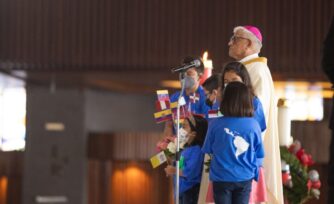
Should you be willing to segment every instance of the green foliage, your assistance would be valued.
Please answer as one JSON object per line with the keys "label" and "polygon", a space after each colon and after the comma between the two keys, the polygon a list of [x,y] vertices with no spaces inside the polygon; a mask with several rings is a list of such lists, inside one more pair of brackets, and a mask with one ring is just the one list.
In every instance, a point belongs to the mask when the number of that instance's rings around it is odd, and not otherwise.
{"label": "green foliage", "polygon": [[290,172],[292,180],[292,186],[288,186],[284,185],[283,187],[284,195],[288,200],[289,204],[301,204],[314,197],[313,191],[309,191],[307,185],[308,179],[307,166],[303,166],[295,155],[290,152],[289,152],[288,148],[284,147],[281,147],[280,150],[281,155],[281,159],[285,161],[290,167]]}
{"label": "green foliage", "polygon": [[174,159],[175,155],[175,153],[170,152],[167,148],[163,150],[166,156]]}

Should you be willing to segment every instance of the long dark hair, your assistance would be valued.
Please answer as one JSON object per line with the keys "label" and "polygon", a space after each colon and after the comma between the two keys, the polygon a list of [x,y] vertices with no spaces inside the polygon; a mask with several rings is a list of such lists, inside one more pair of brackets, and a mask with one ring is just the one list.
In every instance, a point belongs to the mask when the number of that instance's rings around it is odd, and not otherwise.
{"label": "long dark hair", "polygon": [[251,117],[254,115],[253,104],[253,97],[249,89],[244,83],[235,81],[236,82],[231,82],[227,85],[222,93],[222,101],[220,107],[221,112],[224,116],[237,117]]}
{"label": "long dark hair", "polygon": [[243,83],[248,87],[251,92],[252,95],[255,96],[251,81],[250,76],[246,68],[242,63],[235,61],[234,62],[230,62],[225,65],[222,71],[222,74],[221,79],[222,83],[221,90],[224,90],[224,77],[226,72],[233,72],[239,76],[242,80]]}
{"label": "long dark hair", "polygon": [[208,126],[208,123],[206,119],[199,115],[193,115],[191,116],[195,120],[189,119],[189,117],[188,117],[186,118],[190,126],[191,130],[192,131],[196,132],[196,135],[193,141],[189,146],[192,146],[197,145],[202,146],[205,140],[206,135]]}

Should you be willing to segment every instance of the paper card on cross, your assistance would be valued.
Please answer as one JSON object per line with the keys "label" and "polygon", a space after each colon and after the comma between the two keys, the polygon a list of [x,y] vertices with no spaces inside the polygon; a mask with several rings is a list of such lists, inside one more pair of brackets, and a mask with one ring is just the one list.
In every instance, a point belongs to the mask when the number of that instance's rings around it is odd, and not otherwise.
{"label": "paper card on cross", "polygon": [[167,121],[172,120],[172,118],[173,118],[171,109],[168,109],[154,113],[154,116],[156,123],[159,123]]}
{"label": "paper card on cross", "polygon": [[156,110],[158,111],[167,110],[165,109],[170,109],[170,101],[158,101],[160,100],[156,101]]}
{"label": "paper card on cross", "polygon": [[167,159],[167,158],[163,151],[160,152],[152,157],[150,159],[151,163],[153,168],[155,168],[159,166],[168,160]]}
{"label": "paper card on cross", "polygon": [[157,93],[158,101],[170,101],[168,90],[158,90],[156,91]]}
{"label": "paper card on cross", "polygon": [[186,102],[183,96],[182,96],[179,101],[180,105],[181,106],[187,105],[186,104]]}

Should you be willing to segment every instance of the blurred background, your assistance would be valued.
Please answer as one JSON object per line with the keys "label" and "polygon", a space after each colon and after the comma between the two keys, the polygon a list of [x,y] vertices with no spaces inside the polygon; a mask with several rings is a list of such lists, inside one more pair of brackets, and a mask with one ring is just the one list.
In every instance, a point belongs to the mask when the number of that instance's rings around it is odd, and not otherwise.
{"label": "blurred background", "polygon": [[60,203],[89,204],[172,203],[171,181],[167,179],[161,167],[153,169],[148,159],[156,153],[155,146],[162,133],[162,125],[155,124],[154,118],[156,94],[154,90],[167,89],[172,93],[178,86],[177,75],[171,73],[170,69],[178,65],[185,56],[202,56],[206,50],[213,65],[213,72],[220,72],[223,64],[232,60],[228,55],[228,42],[235,26],[252,24],[259,27],[262,33],[264,46],[260,55],[266,57],[274,80],[277,96],[290,99],[293,107],[292,136],[300,141],[316,162],[315,168],[319,171],[322,183],[320,200],[308,203],[326,203],[326,180],[328,173],[327,169],[330,135],[328,122],[331,105],[330,99],[333,93],[320,65],[322,44],[334,12],[334,0],[252,0],[212,0],[208,1],[192,0],[171,0],[167,1],[143,0],[0,0],[0,194],[0,204]]}

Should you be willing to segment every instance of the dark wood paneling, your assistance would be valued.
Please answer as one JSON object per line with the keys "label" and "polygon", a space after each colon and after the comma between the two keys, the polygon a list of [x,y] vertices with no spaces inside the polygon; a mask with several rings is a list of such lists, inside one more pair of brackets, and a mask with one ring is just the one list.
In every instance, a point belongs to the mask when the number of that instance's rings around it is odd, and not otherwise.
{"label": "dark wood paneling", "polygon": [[155,154],[155,145],[161,136],[161,134],[153,133],[146,133],[130,132],[128,133],[97,133],[91,134],[88,138],[87,150],[88,154],[88,203],[93,204],[97,203],[102,204],[141,203],[158,203],[165,204],[170,203],[171,194],[170,181],[165,175],[163,169],[166,165],[162,165],[154,170],[149,162],[149,158]]}
{"label": "dark wood paneling", "polygon": [[162,133],[150,133],[130,132],[128,133],[98,133],[90,134],[88,138],[87,149],[88,158],[94,159],[107,160],[149,160],[150,157],[157,153],[156,150],[156,144],[161,137],[162,139]]}
{"label": "dark wood paneling", "polygon": [[18,152],[0,152],[0,170],[1,192],[0,192],[2,196],[6,196],[0,198],[0,203],[14,204],[18,204],[22,203],[22,196],[23,166],[23,162],[24,152],[16,151]]}
{"label": "dark wood paneling", "polygon": [[161,134],[153,133],[130,133],[100,133],[90,134],[88,141],[88,181],[88,203],[93,204],[97,203],[104,204],[139,203],[157,203],[166,204],[171,203],[171,195],[172,193],[170,185],[171,180],[166,177],[163,169],[166,165],[162,165],[154,170],[149,162],[149,158],[155,154],[155,145],[161,136]]}
{"label": "dark wood paneling", "polygon": [[172,192],[170,186],[171,180],[166,177],[162,168],[153,169],[149,162],[139,161],[111,161],[89,160],[88,165],[88,204],[118,204],[129,203],[133,204],[150,203],[166,204],[171,203],[171,196]]}
{"label": "dark wood paneling", "polygon": [[253,24],[261,28],[264,38],[263,54],[269,58],[270,67],[276,78],[311,78],[318,79],[323,77],[320,68],[320,53],[322,41],[328,28],[331,17],[334,13],[334,0],[291,0],[271,1],[261,0],[249,1],[237,0],[233,1],[223,0],[202,1],[198,0],[175,0],[165,1],[143,0],[125,0],[119,1],[92,0],[0,0],[0,56],[1,68],[27,70],[99,70],[163,70],[180,62],[181,58],[187,55],[200,55],[204,50],[208,50],[218,71],[222,63],[229,60],[227,42],[235,25]]}

